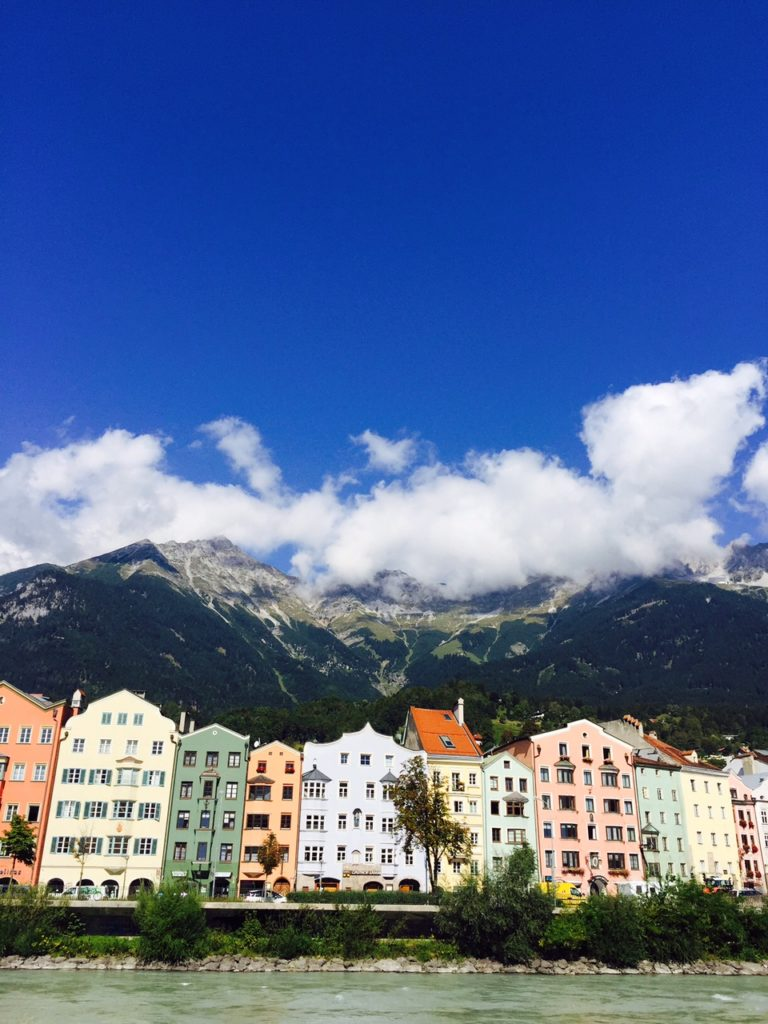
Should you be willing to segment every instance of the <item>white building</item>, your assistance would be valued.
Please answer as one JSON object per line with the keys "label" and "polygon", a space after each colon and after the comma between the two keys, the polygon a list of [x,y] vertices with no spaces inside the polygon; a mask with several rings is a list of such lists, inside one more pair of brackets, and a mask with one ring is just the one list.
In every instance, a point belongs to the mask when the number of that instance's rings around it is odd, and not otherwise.
{"label": "white building", "polygon": [[424,891],[428,888],[424,852],[416,848],[407,852],[394,833],[395,809],[389,794],[405,762],[415,754],[396,743],[391,737],[379,734],[368,724],[358,732],[345,734],[337,741],[322,744],[311,742],[305,744],[298,860],[297,890],[317,889],[392,890]]}
{"label": "white building", "polygon": [[61,734],[57,771],[45,838],[41,844],[42,856],[40,883],[58,891],[76,884],[104,886],[108,894],[118,898],[134,894],[140,886],[156,886],[161,878],[165,838],[171,797],[177,734],[172,720],[163,716],[159,708],[131,691],[123,690],[91,703],[86,710],[70,718]]}

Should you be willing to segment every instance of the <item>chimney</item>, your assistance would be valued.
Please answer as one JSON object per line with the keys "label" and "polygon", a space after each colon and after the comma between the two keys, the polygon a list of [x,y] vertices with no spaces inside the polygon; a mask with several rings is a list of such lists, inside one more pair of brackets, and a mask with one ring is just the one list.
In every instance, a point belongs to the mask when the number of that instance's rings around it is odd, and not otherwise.
{"label": "chimney", "polygon": [[179,725],[178,729],[179,733],[183,735],[185,732],[187,713],[182,710],[179,716]]}
{"label": "chimney", "polygon": [[82,690],[76,689],[73,694],[70,703],[73,716],[79,714],[82,706],[82,701],[84,694]]}
{"label": "chimney", "polygon": [[459,725],[464,727],[464,702],[463,698],[458,698],[457,704],[454,710],[454,713]]}
{"label": "chimney", "polygon": [[195,720],[190,718],[188,733],[193,733],[195,730]]}

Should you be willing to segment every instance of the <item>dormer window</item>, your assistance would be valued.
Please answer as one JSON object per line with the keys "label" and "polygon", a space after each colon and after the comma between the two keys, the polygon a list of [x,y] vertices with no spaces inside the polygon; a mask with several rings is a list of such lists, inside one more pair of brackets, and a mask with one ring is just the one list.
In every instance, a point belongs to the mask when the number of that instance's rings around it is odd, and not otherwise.
{"label": "dormer window", "polygon": [[439,737],[443,745],[447,749],[455,749],[455,744],[451,738],[443,735]]}

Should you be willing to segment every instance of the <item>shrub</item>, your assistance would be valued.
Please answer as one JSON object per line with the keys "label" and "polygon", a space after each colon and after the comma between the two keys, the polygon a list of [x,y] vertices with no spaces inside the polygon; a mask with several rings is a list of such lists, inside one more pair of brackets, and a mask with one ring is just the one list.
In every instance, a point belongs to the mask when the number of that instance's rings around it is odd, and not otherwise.
{"label": "shrub", "polygon": [[584,951],[590,956],[612,966],[623,967],[636,966],[646,955],[645,935],[641,910],[642,899],[638,897],[593,895],[572,915],[582,922],[585,932]]}
{"label": "shrub", "polygon": [[302,956],[311,955],[315,950],[315,940],[307,933],[298,929],[295,925],[289,924],[279,929],[269,936],[268,947],[269,953],[281,959],[289,960]]}
{"label": "shrub", "polygon": [[541,948],[544,956],[553,959],[575,959],[584,954],[587,939],[586,924],[584,916],[576,912],[571,913],[567,912],[553,915],[541,942]]}
{"label": "shrub", "polygon": [[193,891],[187,892],[174,883],[163,883],[157,891],[141,890],[138,896],[135,917],[139,930],[137,946],[137,957],[143,961],[160,961],[170,963],[180,963],[203,954],[208,930],[204,913],[198,894]]}
{"label": "shrub", "polygon": [[358,909],[352,910],[340,907],[332,914],[325,914],[324,941],[323,945],[330,954],[339,954],[348,959],[368,957],[375,953],[376,941],[382,930],[382,920],[369,905],[361,905]]}
{"label": "shrub", "polygon": [[443,895],[437,926],[441,934],[455,945],[465,955],[490,957],[505,963],[527,962],[536,954],[551,919],[551,900],[531,884],[535,867],[534,853],[528,848],[518,850],[497,870],[487,874],[481,879],[470,879],[456,889]]}
{"label": "shrub", "polygon": [[77,934],[80,927],[78,919],[68,910],[66,903],[59,902],[43,887],[26,889],[13,887],[0,897],[0,955],[14,954],[24,956],[37,955],[47,953],[53,941],[62,936]]}

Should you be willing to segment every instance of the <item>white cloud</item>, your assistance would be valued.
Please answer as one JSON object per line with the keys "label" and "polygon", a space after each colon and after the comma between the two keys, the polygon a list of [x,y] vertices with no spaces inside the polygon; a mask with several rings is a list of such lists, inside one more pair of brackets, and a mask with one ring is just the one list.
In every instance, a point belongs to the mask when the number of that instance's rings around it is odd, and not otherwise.
{"label": "white cloud", "polygon": [[[288,490],[256,427],[230,416],[200,428],[247,484],[194,483],[174,475],[167,466],[168,439],[119,430],[46,450],[27,446],[0,468],[0,572],[42,561],[68,563],[148,536],[159,542],[224,535],[263,558],[285,544],[295,548],[294,569],[307,580],[363,582],[381,569],[400,569],[455,596],[521,584],[533,575],[548,574],[581,581],[613,573],[653,573],[681,559],[714,560],[722,553],[718,543],[721,526],[711,509],[715,498],[736,488],[732,478],[736,457],[763,424],[764,370],[761,364],[740,364],[730,373],[709,372],[683,380],[634,387],[585,408],[582,436],[590,458],[591,474],[580,473],[541,453],[526,449],[470,454],[461,466],[415,464],[406,476],[362,489],[350,478],[327,478],[319,488],[299,494]],[[402,474],[416,454],[412,440],[392,442],[367,430],[355,440],[367,448],[371,466]],[[743,484],[752,500],[768,504],[768,446],[757,448]]]}
{"label": "white cloud", "polygon": [[368,456],[368,468],[381,470],[394,475],[401,473],[414,461],[416,454],[416,446],[413,439],[407,438],[397,441],[390,440],[367,429],[360,434],[351,438],[354,443],[365,448]]}

